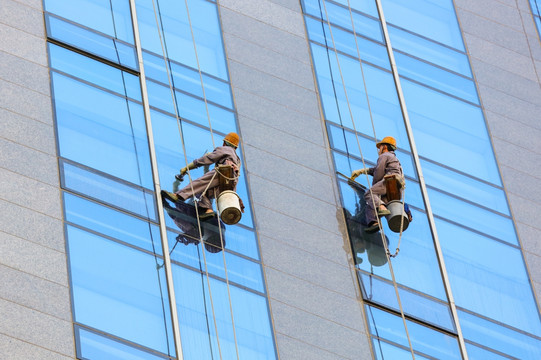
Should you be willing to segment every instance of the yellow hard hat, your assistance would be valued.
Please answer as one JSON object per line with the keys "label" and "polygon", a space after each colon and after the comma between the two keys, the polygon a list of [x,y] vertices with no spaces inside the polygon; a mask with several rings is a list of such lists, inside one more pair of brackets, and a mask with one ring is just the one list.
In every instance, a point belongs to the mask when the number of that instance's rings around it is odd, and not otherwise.
{"label": "yellow hard hat", "polygon": [[396,150],[396,141],[393,137],[389,136],[385,137],[381,140],[381,141],[376,144],[376,147],[378,147],[382,144],[387,144],[391,146],[392,150]]}
{"label": "yellow hard hat", "polygon": [[224,142],[225,142],[235,147],[238,147],[239,143],[239,135],[233,132],[231,132],[224,137]]}

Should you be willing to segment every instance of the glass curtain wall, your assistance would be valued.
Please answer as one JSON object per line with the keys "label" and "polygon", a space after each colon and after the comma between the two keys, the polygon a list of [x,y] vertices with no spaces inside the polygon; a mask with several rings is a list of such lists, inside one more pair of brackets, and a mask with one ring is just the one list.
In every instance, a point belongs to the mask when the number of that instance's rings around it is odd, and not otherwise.
{"label": "glass curtain wall", "polygon": [[[164,212],[172,269],[178,319],[171,318],[162,244],[154,181],[160,181],[161,188],[172,192],[174,176],[187,163],[220,145],[225,134],[238,130],[225,59],[216,1],[139,0],[135,2],[147,92],[143,93],[129,0],[44,0],[50,68],[57,137],[75,332],[78,359],[176,359],[171,322],[179,321],[183,359],[276,359],[275,350],[257,243],[246,182],[243,174],[236,190],[247,206],[241,222],[233,226],[204,223],[203,227],[193,227],[199,223],[194,217],[179,219],[175,209]],[[153,179],[147,122],[151,124],[159,179]],[[203,168],[191,172],[192,178],[202,176]],[[145,117],[144,103],[150,105],[150,117]]]}
{"label": "glass curtain wall", "polygon": [[541,39],[541,1],[539,0],[529,0],[530,5],[534,20],[536,24],[538,32],[539,33]]}
{"label": "glass curtain wall", "polygon": [[[414,220],[402,235],[391,232],[383,221],[385,235],[367,240],[359,231],[358,217],[363,192],[349,185],[342,175],[337,176],[371,333],[374,355],[376,359],[411,357],[409,346],[382,241],[386,241],[392,254],[401,243],[399,255],[391,260],[413,350],[418,358],[461,359],[454,319],[451,312],[418,179],[418,170],[422,171],[440,245],[468,354],[470,359],[539,358],[541,323],[501,181],[452,1],[448,0],[382,0],[381,4],[406,105],[421,168],[416,170],[391,68],[376,1],[322,0],[303,0],[302,3],[325,120],[337,172],[349,176],[354,169],[374,166],[377,159],[375,140],[392,135],[398,142],[397,155],[403,164],[407,185],[404,196],[412,211]],[[370,178],[361,176],[356,180],[368,187]]]}

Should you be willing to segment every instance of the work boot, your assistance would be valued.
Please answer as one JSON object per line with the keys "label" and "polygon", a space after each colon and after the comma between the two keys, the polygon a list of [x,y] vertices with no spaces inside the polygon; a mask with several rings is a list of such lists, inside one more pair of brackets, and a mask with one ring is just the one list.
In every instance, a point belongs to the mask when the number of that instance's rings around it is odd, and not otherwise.
{"label": "work boot", "polygon": [[182,199],[178,197],[178,195],[174,193],[163,190],[161,190],[161,196],[175,203],[181,201],[182,201]]}
{"label": "work boot", "polygon": [[210,209],[209,209],[210,211],[207,210],[207,211],[199,215],[199,218],[202,219],[206,219],[214,216],[215,212]]}
{"label": "work boot", "polygon": [[384,216],[389,215],[392,213],[386,208],[379,208],[377,212],[378,214],[378,216]]}
{"label": "work boot", "polygon": [[364,229],[365,232],[371,234],[376,232],[379,231],[379,224],[378,222],[374,222],[369,225],[369,226]]}

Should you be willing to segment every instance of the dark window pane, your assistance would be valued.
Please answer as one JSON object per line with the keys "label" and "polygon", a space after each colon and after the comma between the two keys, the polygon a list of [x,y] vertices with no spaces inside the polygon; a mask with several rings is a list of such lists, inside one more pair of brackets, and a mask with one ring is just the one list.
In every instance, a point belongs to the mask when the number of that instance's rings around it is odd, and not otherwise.
{"label": "dark window pane", "polygon": [[112,357],[125,360],[152,360],[169,359],[168,357],[160,356],[156,353],[151,353],[142,349],[133,347],[114,339],[94,333],[76,326],[75,331],[78,338],[78,354],[79,358],[88,359],[107,359]]}
{"label": "dark window pane", "polygon": [[[75,321],[163,353],[174,352],[174,348],[171,330],[163,270],[157,271],[156,265],[163,260],[156,260],[153,256],[73,227],[67,225],[66,230],[68,241]],[[169,345],[165,342],[168,337]]]}
{"label": "dark window pane", "polygon": [[[530,336],[518,331],[516,331],[475,316],[466,312],[458,310],[458,313],[464,337],[466,339],[496,350],[500,352],[522,360],[538,360],[541,347],[541,339]],[[536,314],[534,312],[529,314]]]}
{"label": "dark window pane", "polygon": [[65,221],[70,222],[125,242],[149,251],[155,251],[159,254],[162,254],[162,248],[159,230],[157,226],[128,215],[110,208],[74,195],[64,192]]}
{"label": "dark window pane", "polygon": [[145,192],[141,189],[103,175],[82,168],[62,161],[61,165],[63,188],[85,195],[98,200],[103,203],[111,205],[139,215],[145,218],[156,219],[156,206],[152,193]]}
{"label": "dark window pane", "polygon": [[70,20],[103,33],[133,44],[133,34],[131,16],[129,5],[129,1],[89,0],[72,0],[68,1],[58,0],[44,0],[45,10]]}
{"label": "dark window pane", "polygon": [[537,314],[537,308],[523,260],[521,250],[469,231],[442,220],[436,219],[437,229],[447,270],[456,304],[474,312],[536,335],[541,335],[541,324],[537,316],[532,318],[532,314]]}

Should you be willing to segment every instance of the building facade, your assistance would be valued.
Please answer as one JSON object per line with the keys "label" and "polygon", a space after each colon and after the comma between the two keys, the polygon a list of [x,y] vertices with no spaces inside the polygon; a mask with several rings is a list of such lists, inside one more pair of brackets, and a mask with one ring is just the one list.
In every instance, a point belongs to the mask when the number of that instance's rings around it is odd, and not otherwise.
{"label": "building facade", "polygon": [[[514,359],[538,359],[541,355],[541,244],[537,213],[541,204],[537,160],[541,158],[541,51],[538,0],[394,0],[360,1],[336,0],[74,0],[0,0],[1,63],[0,68],[2,241],[0,255],[0,351],[6,359]],[[223,226],[174,209],[158,194],[175,189],[174,176],[180,168],[221,144],[231,130],[240,134],[241,175],[237,191],[247,207],[239,224]],[[345,178],[355,169],[374,166],[377,157],[375,143],[387,135],[395,137],[407,184],[404,195],[414,219],[404,233],[394,233],[386,226],[370,240],[363,234],[359,216],[362,193]],[[202,176],[203,169],[191,171],[189,177]],[[359,176],[359,182],[367,187],[371,179]]]}

